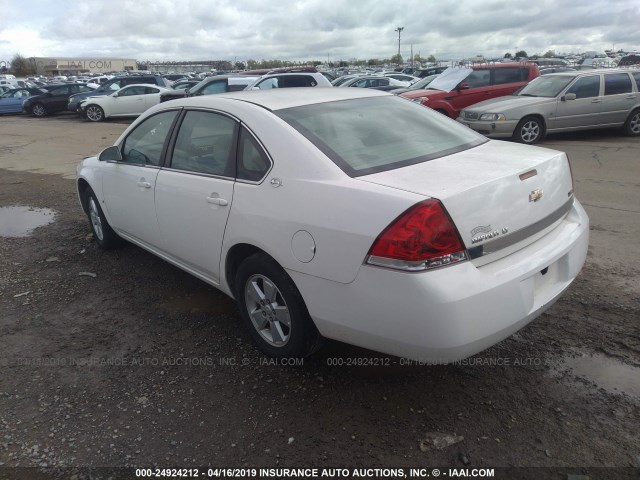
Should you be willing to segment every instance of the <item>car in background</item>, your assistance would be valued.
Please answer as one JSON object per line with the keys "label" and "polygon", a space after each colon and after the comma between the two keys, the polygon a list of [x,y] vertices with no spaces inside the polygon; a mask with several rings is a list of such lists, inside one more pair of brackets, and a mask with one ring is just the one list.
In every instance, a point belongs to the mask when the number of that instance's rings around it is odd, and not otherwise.
{"label": "car in background", "polygon": [[67,105],[71,96],[76,94],[89,95],[95,91],[95,87],[90,85],[80,84],[53,84],[47,87],[47,92],[26,99],[23,104],[24,111],[38,117],[43,117],[55,113],[67,110]]}
{"label": "car in background", "polygon": [[437,78],[439,74],[435,74],[420,79],[414,83],[407,87],[405,87],[389,90],[388,91],[396,95],[409,91],[423,89],[427,88],[430,83]]}
{"label": "car in background", "polygon": [[418,77],[411,75],[401,73],[397,72],[387,72],[389,73],[384,73],[381,75],[393,78],[400,81],[407,82],[411,85],[412,84],[420,80],[420,77]]}
{"label": "car in background", "polygon": [[221,75],[205,78],[194,86],[183,90],[182,89],[161,93],[161,102],[187,97],[206,95],[244,90],[247,86],[255,81],[260,76],[256,75]]}
{"label": "car in background", "polygon": [[170,86],[169,82],[159,75],[128,75],[124,76],[118,76],[110,79],[104,82],[92,92],[77,94],[70,97],[67,105],[67,109],[80,114],[79,110],[81,101],[90,96],[108,95],[127,85],[136,84],[146,84],[169,88]]}
{"label": "car in background", "polygon": [[554,66],[552,67],[540,67],[540,75],[547,75],[553,73],[558,73],[568,71],[575,71],[576,69],[571,67],[563,66]]}
{"label": "car in background", "polygon": [[26,99],[33,96],[46,94],[47,90],[46,89],[30,87],[32,88],[19,88],[8,90],[0,95],[0,114],[13,113],[23,113],[23,104]]}
{"label": "car in background", "polygon": [[571,284],[583,266],[588,248],[589,220],[574,194],[570,164],[564,152],[490,140],[431,110],[383,92],[353,88],[294,89],[269,91],[246,91],[181,99],[154,106],[127,128],[112,147],[81,161],[77,168],[77,193],[98,247],[115,248],[124,238],[217,288],[238,301],[241,319],[260,351],[277,358],[303,357],[315,351],[324,337],[423,362],[444,363],[462,359],[488,348],[519,330],[551,306]]}
{"label": "car in background", "polygon": [[603,69],[599,70],[565,72],[547,75],[536,78],[514,95],[481,102],[464,109],[457,120],[472,129],[491,138],[511,138],[522,143],[534,144],[543,139],[546,133],[604,128],[622,128],[627,135],[640,136],[640,71],[624,69]]}
{"label": "car in background", "polygon": [[431,108],[453,119],[457,118],[461,109],[484,100],[512,94],[530,81],[539,76],[539,68],[535,63],[512,63],[480,64],[467,67],[450,67],[436,79],[428,85],[428,89],[405,92],[401,96],[427,107]]}
{"label": "car in background", "polygon": [[432,75],[436,75],[441,73],[447,70],[448,66],[431,66],[433,67],[420,68],[413,71],[412,75],[416,77],[423,78]]}
{"label": "car in background", "polygon": [[337,78],[331,82],[332,86],[337,87],[341,86],[344,83],[355,78],[360,77],[367,75],[368,74],[362,73],[358,73],[354,74],[349,74],[343,75]]}
{"label": "car in background", "polygon": [[89,120],[93,122],[99,122],[112,117],[134,117],[140,115],[149,108],[160,103],[160,97],[161,93],[169,92],[171,89],[145,84],[134,84],[126,86],[112,94],[86,98],[81,102],[80,107],[81,114]]}
{"label": "car in background", "polygon": [[182,80],[178,80],[171,84],[170,88],[173,90],[177,90],[181,89],[184,90],[193,87],[202,81],[198,79],[180,79]]}
{"label": "car in background", "polygon": [[258,78],[252,83],[247,86],[244,90],[259,90],[285,88],[308,87],[333,87],[330,81],[322,74],[318,72],[296,72],[294,73],[269,73]]}
{"label": "car in background", "polygon": [[166,80],[168,80],[168,84],[171,84],[176,81],[182,79],[186,78],[188,77],[184,74],[165,74],[161,76]]}
{"label": "car in background", "polygon": [[380,90],[391,90],[408,86],[409,82],[397,80],[391,77],[380,75],[364,75],[364,76],[352,78],[341,84],[338,88],[356,87],[357,88],[374,88]]}

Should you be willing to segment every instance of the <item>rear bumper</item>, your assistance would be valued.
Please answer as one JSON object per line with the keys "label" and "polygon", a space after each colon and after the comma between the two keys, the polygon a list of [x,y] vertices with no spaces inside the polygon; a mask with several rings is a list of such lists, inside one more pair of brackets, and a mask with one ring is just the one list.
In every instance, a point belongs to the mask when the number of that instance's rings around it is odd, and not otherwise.
{"label": "rear bumper", "polygon": [[551,306],[569,286],[581,270],[587,254],[590,220],[577,200],[568,215],[555,229],[534,243],[510,255],[480,267],[468,262],[423,273],[404,273],[363,265],[354,281],[346,285],[291,271],[289,273],[298,287],[319,330],[323,336],[378,351],[429,363],[446,363],[462,359],[482,351],[516,332]]}
{"label": "rear bumper", "polygon": [[467,120],[459,116],[456,120],[460,123],[470,128],[479,133],[491,138],[510,138],[512,137],[518,122],[508,120],[496,122],[498,121],[491,122],[487,121],[473,121]]}

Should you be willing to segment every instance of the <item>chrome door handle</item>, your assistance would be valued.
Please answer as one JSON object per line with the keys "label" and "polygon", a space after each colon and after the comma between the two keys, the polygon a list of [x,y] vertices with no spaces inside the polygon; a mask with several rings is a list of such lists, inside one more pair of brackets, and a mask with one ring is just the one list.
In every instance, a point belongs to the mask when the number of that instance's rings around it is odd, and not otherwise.
{"label": "chrome door handle", "polygon": [[146,188],[151,188],[151,184],[149,182],[143,181],[139,181],[136,183],[139,187]]}
{"label": "chrome door handle", "polygon": [[226,206],[228,205],[228,201],[226,199],[218,197],[207,197],[207,202],[211,204],[222,206]]}
{"label": "chrome door handle", "polygon": [[590,102],[592,103],[600,103],[600,99],[595,99]]}

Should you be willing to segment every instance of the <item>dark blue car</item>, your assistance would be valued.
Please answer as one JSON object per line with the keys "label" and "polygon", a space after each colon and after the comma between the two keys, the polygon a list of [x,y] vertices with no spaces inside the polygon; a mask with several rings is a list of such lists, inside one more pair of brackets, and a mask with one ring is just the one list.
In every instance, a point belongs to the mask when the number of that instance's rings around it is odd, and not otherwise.
{"label": "dark blue car", "polygon": [[16,88],[7,91],[0,96],[0,114],[13,113],[21,113],[23,110],[23,103],[26,99],[36,95],[41,95],[47,92],[42,88]]}

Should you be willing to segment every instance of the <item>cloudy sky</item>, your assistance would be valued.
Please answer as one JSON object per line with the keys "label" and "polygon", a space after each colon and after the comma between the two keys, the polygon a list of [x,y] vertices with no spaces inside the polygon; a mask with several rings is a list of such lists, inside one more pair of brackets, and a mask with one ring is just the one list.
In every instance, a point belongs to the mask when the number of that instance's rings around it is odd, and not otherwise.
{"label": "cloudy sky", "polygon": [[270,59],[301,60],[389,58],[397,52],[397,27],[402,26],[402,55],[408,59],[411,47],[425,58],[432,53],[439,59],[460,59],[482,54],[486,57],[496,57],[523,49],[530,54],[554,50],[559,53],[611,49],[640,49],[640,0],[288,0],[0,0],[0,61],[8,61],[17,53],[26,56],[133,58],[139,60],[225,60]]}

